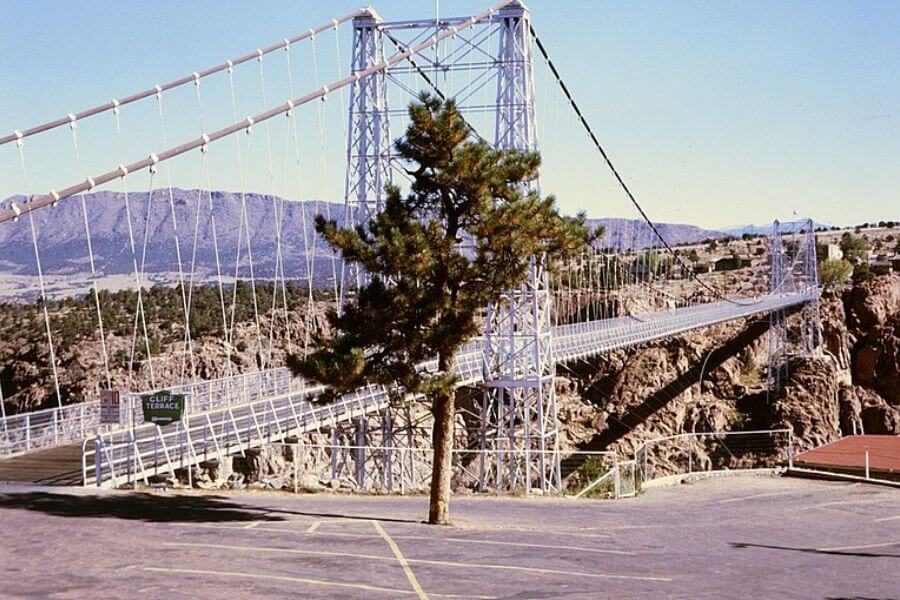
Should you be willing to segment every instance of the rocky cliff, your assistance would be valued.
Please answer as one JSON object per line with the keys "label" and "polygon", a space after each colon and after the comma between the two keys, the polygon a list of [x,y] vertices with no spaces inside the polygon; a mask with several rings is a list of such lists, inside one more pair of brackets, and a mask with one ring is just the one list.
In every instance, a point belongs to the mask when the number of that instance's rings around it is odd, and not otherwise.
{"label": "rocky cliff", "polygon": [[[821,301],[824,346],[822,356],[791,357],[787,366],[788,379],[782,389],[769,397],[766,392],[768,318],[762,317],[727,324],[560,368],[558,380],[559,413],[563,428],[563,447],[584,450],[614,450],[627,457],[645,439],[688,432],[737,431],[777,428],[792,428],[797,449],[807,449],[855,432],[900,435],[900,276],[893,274],[837,292],[826,292]],[[799,315],[788,318],[789,335],[796,337]]]}

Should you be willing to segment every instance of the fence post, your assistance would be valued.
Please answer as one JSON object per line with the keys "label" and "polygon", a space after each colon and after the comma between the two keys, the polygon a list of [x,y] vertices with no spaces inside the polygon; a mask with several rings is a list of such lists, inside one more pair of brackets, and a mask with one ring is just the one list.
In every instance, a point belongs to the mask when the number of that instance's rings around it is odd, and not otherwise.
{"label": "fence post", "polygon": [[30,418],[30,414],[26,414],[25,420],[26,440],[26,450],[30,450],[31,444],[31,435]]}
{"label": "fence post", "polygon": [[185,440],[188,445],[188,453],[187,457],[188,461],[187,474],[189,488],[193,490],[193,483],[192,474],[193,466],[192,461],[193,447],[189,430],[189,416],[185,415],[183,426],[185,436]]}
{"label": "fence post", "polygon": [[866,447],[865,452],[865,477],[867,480],[870,479],[870,470],[869,451],[868,447]]}
{"label": "fence post", "polygon": [[102,483],[102,458],[103,442],[99,437],[94,440],[94,459],[95,481],[97,488],[101,487]]}
{"label": "fence post", "polygon": [[788,465],[789,469],[794,469],[794,454],[793,441],[792,430],[788,429]]}
{"label": "fence post", "polygon": [[687,437],[688,443],[688,473],[691,474],[693,469],[692,470],[693,465],[692,461],[693,455],[692,456],[693,444],[694,436],[692,435]]}
{"label": "fence post", "polygon": [[614,457],[614,489],[615,499],[620,499],[621,487],[620,473],[617,453]]}
{"label": "fence post", "polygon": [[643,451],[643,476],[642,481],[648,481],[648,446],[645,444]]}
{"label": "fence post", "polygon": [[297,494],[298,492],[298,474],[299,452],[299,447],[300,449],[299,443],[294,445],[293,450],[293,458],[294,466],[293,464],[294,478],[294,493]]}

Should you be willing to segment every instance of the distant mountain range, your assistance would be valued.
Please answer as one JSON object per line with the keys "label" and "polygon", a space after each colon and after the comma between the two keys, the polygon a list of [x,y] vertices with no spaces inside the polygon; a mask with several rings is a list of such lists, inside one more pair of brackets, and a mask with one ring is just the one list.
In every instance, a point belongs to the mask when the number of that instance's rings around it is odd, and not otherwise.
{"label": "distant mountain range", "polygon": [[[613,248],[618,250],[629,249],[641,249],[660,245],[656,235],[645,221],[635,219],[613,218],[587,219],[587,224],[592,227],[603,226],[606,234],[594,244],[598,247]],[[687,224],[661,223],[654,223],[654,225],[666,241],[671,245],[693,244],[709,239],[718,239],[728,236],[726,232],[706,229]]]}
{"label": "distant mountain range", "polygon": [[[249,277],[247,231],[241,217],[241,197],[239,193],[211,191],[215,220],[215,239],[208,197],[195,190],[173,189],[174,222],[167,189],[153,191],[129,193],[131,224],[139,264],[143,260],[146,273],[171,273],[177,271],[175,222],[183,269],[189,273],[193,262],[197,273],[207,276],[215,275],[217,269],[216,246],[222,275],[234,276],[236,257],[240,251],[240,278]],[[38,210],[34,215],[44,273],[62,275],[90,273],[83,215],[80,198],[72,198],[51,209]],[[320,201],[284,201],[282,220],[282,252],[285,272],[291,279],[306,279],[305,257],[308,251],[314,255],[314,278],[320,284],[332,278],[332,259],[321,239],[315,240],[313,221],[316,214],[323,213],[342,223],[343,205]],[[124,194],[101,190],[84,196],[96,269],[103,276],[131,273],[134,269]],[[245,194],[254,277],[271,280],[275,272],[276,203],[281,211],[281,202],[261,194]],[[25,219],[0,226],[0,273],[34,275],[36,269],[30,229]],[[604,218],[588,220],[591,227],[604,226],[607,234],[595,245],[620,249],[640,249],[656,245],[656,237],[644,221],[630,219]],[[686,244],[725,236],[728,232],[709,230],[686,224],[656,223],[657,227],[670,244]],[[195,231],[197,235],[196,254],[192,250]]]}
{"label": "distant mountain range", "polygon": [[[242,221],[241,194],[215,191],[201,197],[197,190],[172,189],[174,212],[170,206],[168,189],[128,194],[131,222],[138,264],[142,262],[146,273],[177,272],[176,233],[184,272],[190,272],[192,261],[198,274],[213,275],[217,270],[216,247],[221,271],[224,276],[234,276],[236,260],[240,251],[240,278],[250,277],[248,255],[252,253],[254,277],[269,280],[275,275],[276,227],[275,203],[270,195],[245,194],[249,230],[249,249],[247,227]],[[45,273],[67,275],[90,272],[84,221],[80,199],[72,198],[51,209],[33,212],[39,243],[41,263]],[[102,275],[131,274],[134,268],[124,193],[101,191],[84,195],[96,269]],[[305,257],[308,249],[315,258],[314,274],[318,280],[332,277],[332,257],[321,240],[314,237],[314,217],[321,212],[341,222],[343,206],[319,201],[299,202],[284,201],[282,220],[282,253],[285,273],[291,279],[306,279]],[[37,274],[30,229],[24,217],[20,223],[0,225],[0,272],[24,275]],[[195,231],[197,235],[196,254],[192,250]],[[210,199],[215,209],[212,214],[209,205]]]}
{"label": "distant mountain range", "polygon": [[[729,227],[722,230],[725,234],[735,237],[739,237],[745,234],[758,235],[769,235],[772,233],[774,224],[760,225],[747,224],[749,225]],[[814,229],[824,228],[825,229],[829,229],[833,226],[814,221]]]}

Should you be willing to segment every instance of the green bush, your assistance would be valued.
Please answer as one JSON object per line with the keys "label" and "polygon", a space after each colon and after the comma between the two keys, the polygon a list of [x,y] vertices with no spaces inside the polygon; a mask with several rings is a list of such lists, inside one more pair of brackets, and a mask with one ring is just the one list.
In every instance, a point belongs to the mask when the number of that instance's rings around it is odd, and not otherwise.
{"label": "green bush", "polygon": [[854,271],[853,265],[845,260],[825,260],[819,265],[820,277],[820,282],[825,289],[838,289],[844,285],[850,278]]}

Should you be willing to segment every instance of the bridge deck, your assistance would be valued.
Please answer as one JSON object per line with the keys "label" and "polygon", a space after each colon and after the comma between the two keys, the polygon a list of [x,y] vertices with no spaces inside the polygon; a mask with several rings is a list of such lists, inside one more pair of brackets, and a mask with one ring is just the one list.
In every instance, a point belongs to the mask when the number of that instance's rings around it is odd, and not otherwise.
{"label": "bridge deck", "polygon": [[48,485],[82,485],[82,445],[78,443],[40,450],[29,454],[15,456],[0,461],[0,481],[7,482],[24,482]]}
{"label": "bridge deck", "polygon": [[[146,469],[164,460],[171,467],[176,459],[180,466],[249,448],[264,442],[276,441],[290,435],[318,430],[325,423],[332,424],[357,416],[383,410],[388,398],[383,388],[373,387],[351,395],[332,405],[322,406],[310,401],[324,389],[293,379],[282,369],[241,376],[238,386],[225,380],[192,384],[199,392],[194,400],[194,410],[189,410],[191,423],[178,433],[162,433],[154,426],[138,426],[134,443],[125,429],[100,434],[99,410],[81,410],[79,423],[45,415],[32,421],[44,424],[45,431],[22,430],[29,435],[19,435],[17,451],[26,452],[28,457],[43,457],[45,451],[34,445],[35,438],[41,438],[43,448],[58,448],[60,453],[47,453],[47,465],[38,458],[8,464],[13,475],[21,464],[23,472],[33,468],[41,478],[42,467],[63,459],[70,444],[95,435],[104,442],[100,463],[108,464],[103,477],[120,480],[134,444],[147,461],[141,468]],[[739,302],[723,301],[657,312],[644,316],[633,316],[557,326],[553,332],[553,349],[557,361],[566,362],[732,320],[782,309],[811,300],[811,295],[796,293],[764,296]],[[484,341],[474,341],[463,348],[457,356],[456,368],[461,386],[483,382]],[[437,368],[432,361],[421,366],[427,369]],[[12,440],[13,429],[8,427],[6,437]],[[31,447],[21,445],[22,440],[30,440]],[[80,460],[73,464],[73,471],[80,468]],[[92,469],[94,458],[90,457],[88,470]],[[22,420],[22,414],[9,418]]]}

